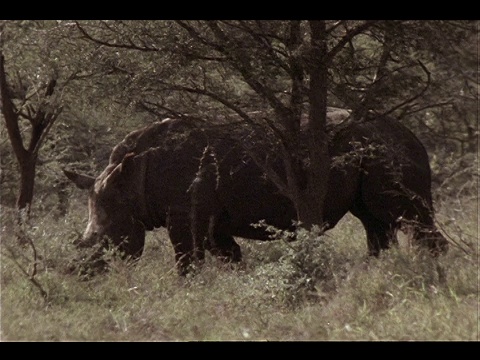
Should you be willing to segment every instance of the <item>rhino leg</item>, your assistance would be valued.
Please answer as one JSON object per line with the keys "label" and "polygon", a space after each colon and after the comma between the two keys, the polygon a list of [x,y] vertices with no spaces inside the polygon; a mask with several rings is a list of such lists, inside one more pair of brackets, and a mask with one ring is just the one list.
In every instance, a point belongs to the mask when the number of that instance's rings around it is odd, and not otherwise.
{"label": "rhino leg", "polygon": [[351,210],[353,215],[360,219],[365,229],[367,237],[368,254],[374,256],[379,256],[381,251],[389,248],[392,242],[396,242],[395,229],[390,223],[381,220],[375,217],[361,201],[357,201],[355,205]]}
{"label": "rhino leg", "polygon": [[225,262],[240,262],[242,258],[241,249],[239,245],[235,242],[234,238],[231,234],[230,227],[231,225],[230,220],[230,216],[226,210],[222,209],[220,212],[209,218],[208,240],[206,243],[207,248],[211,254],[219,258]]}
{"label": "rhino leg", "polygon": [[195,244],[190,225],[190,220],[188,214],[183,216],[168,214],[166,224],[170,239],[174,249],[177,269],[181,276],[185,276],[191,268],[191,265],[195,263],[200,264],[204,259],[205,255],[203,241]]}
{"label": "rhino leg", "polygon": [[365,228],[367,236],[367,240],[368,250],[369,255],[379,256],[380,252],[389,248],[392,242],[396,242],[396,238],[394,232],[389,224],[387,224],[373,218],[367,218],[363,217],[365,218],[360,219]]}
{"label": "rhino leg", "polygon": [[235,241],[232,235],[217,234],[213,234],[213,244],[209,244],[208,250],[215,256],[221,259],[226,262],[240,262],[242,258],[241,249],[239,245]]}
{"label": "rhino leg", "polygon": [[448,251],[449,243],[447,239],[439,232],[433,223],[433,218],[429,216],[429,219],[422,224],[417,224],[415,227],[414,234],[413,236],[417,244],[428,248],[432,255],[437,256]]}
{"label": "rhino leg", "polygon": [[409,215],[404,223],[413,225],[414,229],[413,236],[414,241],[419,245],[427,248],[435,256],[445,252],[448,250],[448,240],[440,233],[435,225],[434,215],[432,202],[430,194],[427,194],[422,197],[426,200],[420,200],[416,199],[417,201],[412,203],[413,210],[411,210]]}

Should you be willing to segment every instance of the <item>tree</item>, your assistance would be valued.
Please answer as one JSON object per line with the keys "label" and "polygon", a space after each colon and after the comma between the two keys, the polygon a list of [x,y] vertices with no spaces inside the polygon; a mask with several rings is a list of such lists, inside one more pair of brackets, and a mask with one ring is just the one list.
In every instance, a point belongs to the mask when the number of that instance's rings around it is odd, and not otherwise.
{"label": "tree", "polygon": [[[73,81],[88,78],[92,74],[83,72],[84,62],[83,55],[76,49],[72,50],[71,26],[53,21],[1,21],[0,26],[0,78],[1,112],[14,155],[17,161],[20,177],[17,201],[18,223],[22,224],[30,215],[34,192],[36,173],[40,151],[50,135],[50,131],[65,108],[64,103],[65,98],[69,99],[67,108],[71,117],[71,108],[80,102],[79,91],[72,90]],[[76,99],[68,91],[76,92]],[[75,43],[73,48],[79,45]]]}
{"label": "tree", "polygon": [[[263,152],[249,153],[284,195],[290,198],[297,209],[298,219],[307,226],[322,223],[322,201],[329,169],[325,138],[326,103],[353,109],[354,119],[360,121],[366,113],[389,114],[402,118],[428,119],[428,109],[440,106],[435,76],[438,62],[435,56],[441,53],[444,44],[454,40],[461,43],[475,32],[474,22],[450,21],[318,21],[242,21],[102,21],[76,22],[81,38],[102,48],[102,56],[94,66],[103,66],[116,86],[110,87],[110,94],[136,111],[144,111],[159,116],[193,117],[211,121],[242,122],[242,126],[261,135],[251,141],[264,141]],[[307,143],[302,142],[301,122],[308,118]],[[437,123],[445,120],[435,119]]]}
{"label": "tree", "polygon": [[[57,82],[55,78],[51,78],[47,83],[36,88],[34,94],[28,94],[21,79],[17,78],[16,88],[9,84],[5,68],[5,58],[2,50],[0,48],[0,87],[2,111],[9,137],[16,157],[19,165],[20,173],[20,188],[17,203],[19,214],[29,215],[33,196],[35,173],[36,165],[39,151],[47,135],[61,111],[61,106],[56,105],[52,101]],[[29,122],[31,130],[28,142],[28,146],[25,146],[20,126],[21,119],[25,119]],[[32,104],[31,97],[36,97],[36,104]],[[21,101],[18,105],[14,103],[15,98]],[[18,219],[22,222],[22,216]]]}
{"label": "tree", "polygon": [[475,115],[478,98],[478,56],[477,51],[478,21],[385,21],[379,22],[366,33],[361,36],[357,42],[352,42],[338,58],[331,89],[335,97],[348,107],[359,111],[372,110],[378,113],[390,113],[402,120],[419,135],[432,152],[436,151],[435,147],[451,147],[452,140],[458,142],[460,148],[472,150],[476,147],[475,133],[476,123]]}
{"label": "tree", "polygon": [[[478,125],[477,112],[479,91],[480,87],[478,73],[478,21],[392,21],[379,23],[372,31],[370,40],[353,44],[350,53],[345,52],[341,58],[342,69],[338,73],[339,77],[334,86],[335,94],[351,107],[361,111],[365,110],[392,114],[403,122],[418,135],[430,153],[433,173],[433,184],[435,189],[449,178],[455,177],[457,185],[464,185],[467,179],[476,176],[477,163]],[[377,52],[378,65],[372,67],[371,52]]]}
{"label": "tree", "polygon": [[[186,21],[177,23],[188,32],[190,36],[214,51],[216,56],[220,55],[223,63],[230,66],[241,78],[273,111],[276,121],[269,119],[263,124],[267,131],[276,135],[276,142],[280,151],[283,168],[279,171],[270,163],[271,153],[267,153],[263,158],[258,154],[258,147],[253,150],[246,149],[258,165],[262,168],[283,194],[290,198],[296,208],[298,220],[309,229],[314,224],[321,225],[323,221],[323,206],[329,169],[328,145],[326,134],[327,75],[328,69],[327,30],[325,21],[311,21],[308,26],[310,43],[306,42],[302,34],[302,25],[300,21],[291,21],[283,25],[284,36],[278,36],[278,28],[274,33],[267,24],[243,22],[206,22],[207,32],[203,32]],[[260,123],[230,100],[228,94],[219,97],[218,92],[212,93],[206,87],[197,87],[184,90],[200,93],[217,99],[228,108],[236,112],[250,125],[255,126]],[[288,96],[286,100],[276,93],[275,85],[271,81],[272,72],[278,72],[280,67],[285,73]],[[300,143],[302,114],[305,100],[309,103],[308,118],[308,145],[305,153]],[[309,54],[294,55],[302,45],[308,46]],[[246,43],[253,51],[249,52],[245,51]],[[278,64],[274,68],[271,64]]]}
{"label": "tree", "polygon": [[[291,199],[297,210],[298,220],[307,227],[322,223],[322,206],[327,184],[329,167],[328,145],[326,138],[326,122],[328,75],[332,59],[353,37],[372,26],[374,22],[360,22],[354,27],[332,47],[328,48],[328,37],[338,25],[320,21],[296,21],[188,21],[164,22],[158,24],[159,32],[149,23],[106,22],[95,28],[88,24],[78,24],[80,30],[86,39],[113,49],[148,54],[160,53],[162,57],[168,56],[171,63],[167,68],[178,66],[182,69],[181,76],[168,75],[162,79],[155,75],[155,83],[142,76],[138,79],[139,69],[128,68],[124,62],[122,70],[143,85],[148,81],[148,88],[158,90],[151,95],[142,91],[137,104],[148,111],[156,112],[160,109],[175,116],[184,116],[191,112],[184,107],[195,102],[196,117],[219,118],[219,113],[237,121],[241,118],[244,127],[253,129],[272,145],[271,151],[258,152],[258,146],[253,153],[247,146],[247,151],[284,195]],[[307,147],[302,146],[301,122],[308,117]],[[158,101],[159,92],[170,94],[169,101]],[[276,158],[278,153],[283,166],[278,168]],[[263,109],[261,116],[256,116],[258,109]],[[179,94],[177,99],[172,98],[171,93]],[[199,105],[198,98],[203,99]]]}

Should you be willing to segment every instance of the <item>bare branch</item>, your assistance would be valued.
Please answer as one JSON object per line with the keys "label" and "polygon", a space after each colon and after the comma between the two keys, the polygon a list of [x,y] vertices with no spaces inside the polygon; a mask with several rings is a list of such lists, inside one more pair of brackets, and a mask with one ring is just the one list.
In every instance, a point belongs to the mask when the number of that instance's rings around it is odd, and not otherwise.
{"label": "bare branch", "polygon": [[37,271],[38,257],[36,248],[32,240],[29,236],[24,233],[24,229],[22,229],[23,237],[29,245],[32,250],[33,257],[30,261],[32,268],[31,272],[26,269],[24,265],[20,263],[18,258],[19,256],[12,246],[4,244],[2,244],[2,250],[5,249],[9,253],[4,253],[17,267],[20,271],[34,286],[40,293],[43,299],[46,301],[48,300],[48,293],[41,284],[35,277],[37,275]]}
{"label": "bare branch", "polygon": [[430,85],[431,81],[431,75],[427,68],[423,64],[419,59],[418,61],[417,61],[419,65],[427,75],[427,81],[425,86],[420,93],[417,94],[406,100],[395,106],[386,112],[382,114],[384,116],[389,114],[409,103],[410,103],[423,96],[428,89]]}
{"label": "bare branch", "polygon": [[[75,21],[77,28],[82,34],[85,38],[93,42],[107,47],[114,48],[120,48],[133,50],[137,50],[145,52],[155,52],[160,50],[159,48],[152,46],[146,46],[144,43],[144,46],[139,46],[133,43],[132,39],[127,39],[128,44],[123,43],[114,43],[101,40],[88,33],[86,29],[77,21]],[[105,25],[109,30],[114,31],[106,23]]]}
{"label": "bare branch", "polygon": [[390,43],[392,39],[393,34],[387,29],[385,32],[383,42],[382,51],[377,67],[373,82],[370,86],[364,96],[363,100],[359,105],[357,109],[354,109],[355,114],[354,117],[358,119],[363,118],[366,114],[371,108],[371,104],[374,100],[376,98],[377,94],[381,87],[382,81],[387,77],[387,71],[386,67],[387,63],[391,56]]}
{"label": "bare branch", "polygon": [[258,94],[268,101],[272,108],[280,115],[281,120],[288,118],[290,112],[276,96],[273,91],[258,80],[257,71],[252,66],[250,61],[247,57],[247,54],[243,51],[238,51],[239,46],[234,39],[228,38],[216,22],[208,22],[207,25],[223,45],[217,48],[233,60],[231,64],[235,69],[239,71],[247,84]]}
{"label": "bare branch", "polygon": [[351,41],[354,37],[363,32],[374,25],[379,21],[375,20],[369,20],[364,22],[364,23],[349,31],[347,33],[345,36],[341,38],[339,42],[329,51],[327,56],[325,60],[328,63],[342,50],[345,45]]}

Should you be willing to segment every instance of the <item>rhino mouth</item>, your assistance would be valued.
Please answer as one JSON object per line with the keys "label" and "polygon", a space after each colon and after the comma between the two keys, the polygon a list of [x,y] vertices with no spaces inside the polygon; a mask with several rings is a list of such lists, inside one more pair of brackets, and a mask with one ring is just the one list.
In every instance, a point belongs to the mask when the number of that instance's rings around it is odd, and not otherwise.
{"label": "rhino mouth", "polygon": [[101,257],[96,258],[88,258],[90,259],[81,258],[74,260],[74,261],[69,268],[69,272],[76,275],[83,280],[87,280],[93,277],[107,272],[109,268],[109,263]]}
{"label": "rhino mouth", "polygon": [[138,256],[130,255],[123,250],[123,246],[129,243],[127,239],[125,239],[118,244],[114,244],[109,238],[105,236],[101,238],[97,235],[93,241],[91,236],[88,240],[80,239],[73,242],[78,252],[77,257],[73,260],[68,272],[76,274],[83,279],[88,279],[94,276],[108,272],[112,263],[115,259],[124,261],[129,264],[134,264],[139,260]]}
{"label": "rhino mouth", "polygon": [[104,273],[108,271],[109,265],[104,256],[105,253],[103,244],[98,244],[94,246],[89,246],[82,241],[73,242],[78,252],[77,255],[69,267],[69,273],[78,275],[81,279],[86,280],[96,275]]}

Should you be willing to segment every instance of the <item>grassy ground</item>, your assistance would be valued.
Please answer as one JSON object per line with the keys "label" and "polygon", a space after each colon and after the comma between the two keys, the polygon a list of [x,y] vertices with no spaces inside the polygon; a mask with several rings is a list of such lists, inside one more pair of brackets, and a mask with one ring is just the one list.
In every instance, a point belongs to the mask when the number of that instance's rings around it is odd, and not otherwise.
{"label": "grassy ground", "polygon": [[33,274],[33,256],[30,248],[20,249],[12,233],[8,211],[2,208],[1,269],[1,341],[209,341],[230,340],[243,341],[276,340],[282,341],[325,340],[479,340],[479,306],[478,205],[476,201],[451,201],[439,205],[438,220],[454,244],[448,254],[437,261],[403,244],[366,263],[366,242],[363,229],[357,220],[348,216],[320,242],[306,233],[303,241],[289,244],[281,242],[258,242],[239,239],[245,262],[235,267],[223,264],[210,257],[194,277],[178,278],[174,268],[173,250],[163,229],[149,233],[145,253],[140,262],[134,267],[113,259],[111,272],[83,281],[66,270],[75,253],[70,243],[85,226],[86,206],[71,207],[67,217],[56,220],[48,212],[32,220],[32,224],[27,230],[37,249],[37,274],[32,278],[23,273]]}

